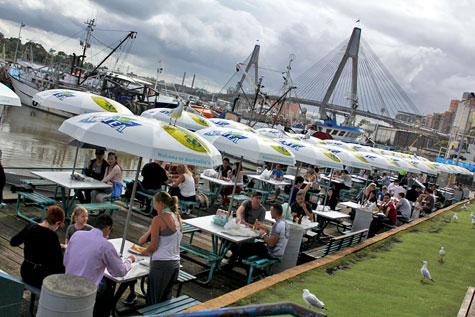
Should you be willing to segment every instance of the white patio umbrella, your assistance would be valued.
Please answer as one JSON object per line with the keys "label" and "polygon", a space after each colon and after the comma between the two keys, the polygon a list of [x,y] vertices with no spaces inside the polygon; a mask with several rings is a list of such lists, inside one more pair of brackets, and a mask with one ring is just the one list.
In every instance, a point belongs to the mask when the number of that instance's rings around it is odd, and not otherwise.
{"label": "white patio umbrella", "polygon": [[420,169],[415,165],[408,161],[398,157],[393,156],[389,156],[383,155],[385,158],[394,162],[400,166],[401,168],[401,170],[406,171],[412,173],[419,173],[420,171]]}
{"label": "white patio umbrella", "polygon": [[6,86],[4,84],[0,83],[0,105],[13,106],[21,106],[21,102],[19,97],[16,93]]}
{"label": "white patio umbrella", "polygon": [[[240,165],[236,175],[238,175],[242,166],[242,160],[245,158],[250,161],[257,162],[263,161],[282,164],[291,166],[295,164],[295,156],[283,145],[271,139],[252,132],[234,129],[214,127],[216,128],[205,129],[195,132],[200,136],[206,139],[217,148],[223,152],[240,158]],[[238,180],[236,176],[229,207],[229,214],[230,213]]]}
{"label": "white patio umbrella", "polygon": [[427,174],[436,175],[439,173],[439,170],[433,165],[429,162],[426,162],[413,159],[407,159],[405,160],[416,166],[422,172]]}
{"label": "white patio umbrella", "polygon": [[126,107],[118,102],[108,98],[87,92],[63,89],[51,89],[53,90],[48,90],[37,93],[33,96],[33,101],[43,106],[71,113],[76,115],[81,114],[97,112],[110,112],[125,115],[132,115],[133,113]]}
{"label": "white patio umbrella", "polygon": [[257,133],[258,132],[254,129],[245,124],[231,120],[216,118],[212,118],[208,120],[213,123],[215,126],[223,128],[228,128],[242,130],[250,132]]}
{"label": "white patio umbrella", "polygon": [[[164,160],[175,163],[180,163],[208,167],[212,167],[220,164],[222,159],[218,150],[210,143],[189,130],[161,123],[156,120],[133,115],[127,116],[101,112],[79,115],[64,121],[58,130],[69,135],[79,141],[97,145],[135,155],[140,156],[137,169],[131,200],[135,197],[137,182],[143,157],[153,159]],[[126,221],[122,244],[120,252],[122,254],[132,210],[132,204],[130,204]]]}
{"label": "white patio umbrella", "polygon": [[[185,111],[183,111],[181,117],[176,120],[176,125],[190,130],[195,131],[206,128],[212,127],[213,125],[207,118],[199,116],[199,115]],[[163,108],[156,108],[147,110],[142,113],[141,116],[158,120],[168,124],[170,121],[170,114],[173,109]],[[173,124],[174,120],[173,118],[172,122]]]}
{"label": "white patio umbrella", "polygon": [[308,136],[300,134],[291,134],[290,137],[294,139],[298,139],[298,140],[306,142],[311,144],[318,145],[325,145],[324,141],[318,138],[312,136]]}
{"label": "white patio umbrella", "polygon": [[451,169],[448,165],[441,163],[435,162],[431,163],[438,168],[441,172],[444,172],[450,174],[454,174],[455,172],[455,171]]}
{"label": "white patio umbrella", "polygon": [[326,139],[328,140],[321,140],[327,145],[329,145],[333,148],[337,147],[342,149],[352,151],[356,151],[351,147],[355,144],[351,144],[336,140],[330,140]]}
{"label": "white patio umbrella", "polygon": [[372,167],[384,170],[395,171],[400,171],[404,169],[399,165],[399,164],[392,160],[388,159],[381,155],[374,153],[363,152],[359,152],[359,154],[369,161]]}
{"label": "white patio umbrella", "polygon": [[286,138],[290,136],[290,134],[280,129],[274,128],[258,128],[260,129],[256,129],[256,132],[261,135],[269,138],[274,139]]}
{"label": "white patio umbrella", "polygon": [[326,145],[322,146],[340,158],[344,165],[349,166],[355,168],[363,169],[367,170],[372,168],[371,163],[357,152],[353,151],[349,151],[332,145]]}

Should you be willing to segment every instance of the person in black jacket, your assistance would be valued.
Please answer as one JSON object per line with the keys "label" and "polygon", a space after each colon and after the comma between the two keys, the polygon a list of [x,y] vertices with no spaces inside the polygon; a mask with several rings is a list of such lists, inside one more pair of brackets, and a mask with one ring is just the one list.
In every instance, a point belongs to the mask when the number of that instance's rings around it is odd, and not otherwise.
{"label": "person in black jacket", "polygon": [[330,210],[335,210],[336,207],[339,201],[337,195],[336,196],[336,191],[334,188],[330,188],[328,191],[325,205],[330,207]]}
{"label": "person in black jacket", "polygon": [[[96,158],[89,161],[86,167],[84,174],[89,177],[91,177],[101,182],[104,177],[106,169],[109,165],[105,159],[104,160],[105,155],[105,151],[98,148],[95,152]],[[77,191],[77,197],[80,203],[91,203],[91,190]]]}
{"label": "person in black jacket", "polygon": [[57,206],[50,206],[47,211],[43,222],[39,224],[35,223],[30,223],[26,225],[24,229],[11,238],[10,246],[18,246],[24,243],[24,259],[20,271],[22,279],[27,283],[41,289],[43,279],[48,275],[64,273],[65,269],[63,263],[63,256],[59,239],[55,231],[64,224],[65,214],[63,210]]}

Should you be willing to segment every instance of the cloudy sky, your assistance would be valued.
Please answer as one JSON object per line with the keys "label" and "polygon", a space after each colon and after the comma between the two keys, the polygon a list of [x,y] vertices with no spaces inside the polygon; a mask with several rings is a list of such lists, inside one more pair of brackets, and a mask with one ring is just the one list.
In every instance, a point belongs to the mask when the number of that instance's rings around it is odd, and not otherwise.
{"label": "cloudy sky", "polygon": [[[248,57],[256,43],[261,44],[260,65],[270,69],[284,71],[291,53],[297,56],[292,70],[294,78],[309,68],[344,40],[349,37],[357,19],[361,20],[362,35],[422,113],[446,111],[451,99],[460,99],[463,92],[475,90],[475,43],[472,39],[475,32],[475,20],[471,1],[413,0],[386,1],[370,0],[293,0],[184,0],[164,1],[100,0],[96,1],[74,0],[0,0],[0,31],[7,37],[17,37],[20,22],[27,24],[22,30],[22,41],[33,40],[58,51],[81,53],[78,43],[87,19],[95,18],[97,26],[94,35],[93,44],[88,54],[89,61],[98,63],[106,53],[101,42],[111,46],[127,34],[119,31],[137,31],[138,35],[130,49],[126,62],[119,62],[120,69],[155,77],[159,59],[163,62],[164,71],[163,78],[180,82],[184,71],[188,74],[187,85],[191,84],[192,74],[196,74],[198,85],[207,89],[221,90],[235,72],[235,65]],[[115,59],[107,65],[113,68]],[[228,86],[237,84],[232,80]]]}

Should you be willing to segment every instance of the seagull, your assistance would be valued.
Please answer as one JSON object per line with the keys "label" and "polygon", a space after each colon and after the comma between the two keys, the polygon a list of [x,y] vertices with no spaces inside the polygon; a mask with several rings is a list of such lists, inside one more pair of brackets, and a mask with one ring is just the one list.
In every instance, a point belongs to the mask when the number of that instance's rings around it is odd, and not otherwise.
{"label": "seagull", "polygon": [[427,261],[422,261],[423,265],[420,270],[420,271],[422,275],[422,280],[421,278],[420,282],[423,283],[425,278],[426,278],[432,281],[433,282],[435,282],[432,278],[429,271],[428,272],[427,265]]}
{"label": "seagull", "polygon": [[182,102],[178,102],[178,106],[171,111],[170,114],[170,123],[168,124],[171,124],[172,118],[176,120],[175,121],[174,126],[176,126],[176,123],[177,119],[181,117],[183,112],[184,106]]}
{"label": "seagull", "polygon": [[462,207],[462,209],[468,209],[467,204],[466,206],[466,202]]}
{"label": "seagull", "polygon": [[441,247],[440,251],[439,249],[439,262],[443,262],[443,257],[445,256],[445,252],[444,247]]}
{"label": "seagull", "polygon": [[473,219],[475,219],[475,217],[473,213],[474,212],[471,212],[470,217]]}
{"label": "seagull", "polygon": [[456,214],[454,212],[453,218],[454,222],[457,222],[458,218]]}
{"label": "seagull", "polygon": [[308,289],[303,289],[302,299],[309,305],[309,309],[310,308],[313,306],[326,310],[324,307],[325,304],[317,298],[314,294],[310,293]]}

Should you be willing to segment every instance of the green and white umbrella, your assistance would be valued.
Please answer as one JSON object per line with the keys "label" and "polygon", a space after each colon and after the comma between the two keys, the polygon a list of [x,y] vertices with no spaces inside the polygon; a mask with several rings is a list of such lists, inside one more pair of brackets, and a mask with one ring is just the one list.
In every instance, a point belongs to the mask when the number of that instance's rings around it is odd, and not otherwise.
{"label": "green and white umbrella", "polygon": [[125,115],[132,115],[133,113],[125,106],[114,100],[87,92],[63,89],[51,89],[53,90],[48,90],[37,93],[33,96],[33,101],[43,106],[63,111],[77,115],[86,113],[105,112],[110,112]]}
{"label": "green and white umbrella", "polygon": [[290,138],[282,139],[275,140],[288,148],[295,156],[296,160],[305,163],[313,165],[317,165],[321,167],[326,167],[331,168],[342,169],[344,164],[340,158],[325,148],[321,147],[301,141]]}
{"label": "green and white umbrella", "polygon": [[336,155],[342,161],[344,165],[349,166],[355,168],[363,169],[367,170],[372,168],[371,163],[357,152],[353,151],[349,151],[332,145],[326,145],[322,146],[332,153]]}
{"label": "green and white umbrella", "polygon": [[[194,113],[183,111],[181,117],[176,120],[176,125],[190,130],[195,131],[207,128],[214,126],[207,118],[200,116]],[[143,117],[152,118],[163,122],[168,124],[170,121],[170,114],[173,109],[163,108],[155,108],[148,110],[144,111],[141,115]],[[175,121],[173,118],[172,123]]]}
{"label": "green and white umbrella", "polygon": [[383,156],[375,153],[369,152],[371,153],[365,152],[359,152],[359,154],[369,161],[372,167],[384,170],[395,171],[400,171],[404,169],[398,164],[398,163]]}
{"label": "green and white umbrella", "polygon": [[357,151],[352,147],[357,145],[353,144],[347,143],[337,140],[330,140],[326,139],[328,140],[323,140],[322,142],[332,147],[333,148],[338,148],[351,151]]}
{"label": "green and white umbrella", "polygon": [[311,144],[318,145],[325,145],[325,142],[322,140],[318,138],[312,136],[308,136],[301,134],[291,134],[290,137],[291,138],[306,142]]}
{"label": "green and white umbrella", "polygon": [[[82,142],[93,144],[139,156],[139,160],[131,200],[132,202],[135,196],[137,181],[143,157],[171,162],[201,166],[210,168],[219,165],[222,160],[220,153],[212,144],[190,131],[180,127],[167,125],[156,120],[133,115],[116,115],[104,112],[79,115],[65,120],[60,127],[60,131]],[[125,241],[133,205],[130,203],[123,237]],[[124,244],[122,244],[120,252],[122,254]]]}
{"label": "green and white umbrella", "polygon": [[254,129],[245,124],[238,122],[232,120],[215,118],[212,118],[208,120],[213,123],[216,127],[225,128],[235,129],[242,130],[250,132],[257,133],[258,132]]}
{"label": "green and white umbrella", "polygon": [[435,166],[429,161],[423,161],[412,159],[407,159],[405,160],[416,166],[422,172],[427,174],[436,175],[439,173],[439,169]]}
{"label": "green and white umbrella", "polygon": [[401,167],[401,170],[399,171],[406,171],[412,173],[419,173],[420,171],[420,169],[415,165],[409,161],[403,159],[398,157],[393,156],[389,156],[383,155],[383,157],[396,163],[397,164]]}

